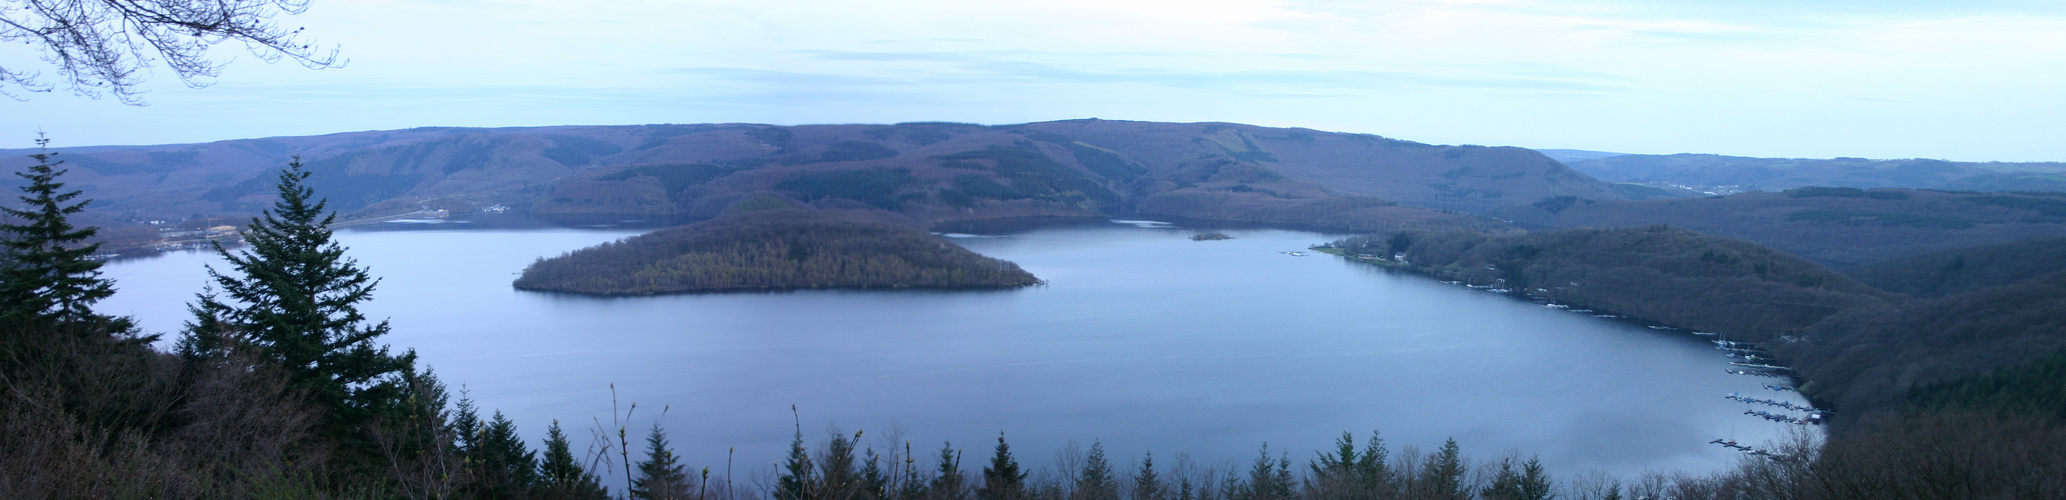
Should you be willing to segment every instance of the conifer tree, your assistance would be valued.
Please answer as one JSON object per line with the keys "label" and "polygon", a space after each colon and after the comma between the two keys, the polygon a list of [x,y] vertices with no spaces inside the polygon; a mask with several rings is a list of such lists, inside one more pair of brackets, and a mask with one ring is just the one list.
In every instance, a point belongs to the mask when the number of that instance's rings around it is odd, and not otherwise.
{"label": "conifer tree", "polygon": [[1152,457],[1152,452],[1147,452],[1144,456],[1141,466],[1135,476],[1135,485],[1133,497],[1136,500],[1161,500],[1165,497],[1167,488],[1159,476]]}
{"label": "conifer tree", "polygon": [[1538,457],[1531,456],[1529,460],[1522,465],[1520,479],[1517,490],[1521,499],[1526,500],[1549,500],[1552,496],[1552,486],[1550,478],[1541,464]]}
{"label": "conifer tree", "polygon": [[1253,462],[1249,475],[1247,489],[1238,497],[1253,500],[1276,499],[1291,499],[1294,487],[1294,481],[1290,471],[1290,461],[1287,454],[1273,461],[1269,454],[1266,442],[1260,450],[1258,458]]}
{"label": "conifer tree", "polygon": [[652,500],[683,500],[691,497],[691,480],[671,450],[662,427],[656,421],[648,435],[648,459],[637,464],[638,477],[631,487],[630,498]]}
{"label": "conifer tree", "polygon": [[386,321],[370,324],[357,306],[369,299],[378,281],[344,254],[345,248],[332,240],[328,226],[336,217],[306,184],[310,174],[297,158],[278,174],[278,197],[274,206],[252,221],[244,236],[249,248],[233,254],[217,243],[215,250],[233,267],[235,276],[208,269],[214,290],[202,293],[189,309],[196,315],[180,345],[180,353],[191,358],[222,355],[231,338],[288,371],[290,387],[324,409],[323,434],[337,441],[349,460],[355,451],[362,460],[374,454],[364,436],[367,425],[406,410],[407,376],[413,369],[414,351],[397,356],[373,341],[390,330]]}
{"label": "conifer tree", "polygon": [[977,497],[982,500],[1018,500],[1026,498],[1025,480],[1028,474],[1021,471],[1020,466],[1013,457],[1001,431],[991,462],[982,471],[984,482],[983,486],[977,490]]}
{"label": "conifer tree", "polygon": [[1336,440],[1336,448],[1333,454],[1321,453],[1315,461],[1308,463],[1311,474],[1306,489],[1326,498],[1361,498],[1389,496],[1391,478],[1386,462],[1388,453],[1379,434],[1374,430],[1372,436],[1360,452],[1356,449],[1352,434],[1345,432]]}
{"label": "conifer tree", "polygon": [[1373,430],[1370,438],[1366,441],[1363,451],[1356,461],[1354,469],[1360,478],[1360,485],[1374,496],[1385,496],[1394,490],[1395,477],[1392,471],[1388,468],[1389,452],[1378,430]]}
{"label": "conifer tree", "polygon": [[835,430],[831,439],[826,448],[819,466],[819,478],[817,490],[826,498],[840,499],[851,498],[861,485],[854,452],[855,444],[861,435],[858,431],[851,440]]}
{"label": "conifer tree", "polygon": [[1073,498],[1083,500],[1118,500],[1118,486],[1116,477],[1099,441],[1094,441],[1088,453],[1083,467],[1076,481]]}
{"label": "conifer tree", "polygon": [[1421,473],[1419,497],[1441,500],[1459,500],[1465,497],[1462,482],[1465,471],[1459,447],[1453,438],[1446,440],[1444,445],[1437,453],[1429,455]]}
{"label": "conifer tree", "polygon": [[1520,474],[1515,465],[1515,457],[1510,456],[1500,459],[1497,463],[1491,481],[1479,493],[1480,497],[1486,500],[1517,500],[1521,499],[1520,488]]}
{"label": "conifer tree", "polygon": [[940,453],[938,471],[929,488],[933,499],[944,500],[963,500],[968,497],[966,479],[959,468],[961,452],[952,448],[950,442],[944,442]]}
{"label": "conifer tree", "polygon": [[880,464],[882,457],[871,447],[865,450],[865,459],[861,468],[857,498],[865,500],[877,500],[889,498],[889,486],[890,480]]}
{"label": "conifer tree", "polygon": [[813,463],[803,443],[799,422],[797,426],[790,451],[783,464],[783,468],[778,475],[775,494],[776,500],[814,500],[818,498],[812,488],[816,476]]}
{"label": "conifer tree", "polygon": [[1506,456],[1498,462],[1491,481],[1480,493],[1481,497],[1490,500],[1548,500],[1551,496],[1552,485],[1537,457],[1531,457],[1525,462],[1519,462],[1518,456]]}
{"label": "conifer tree", "polygon": [[482,498],[514,498],[528,495],[539,482],[539,469],[535,454],[526,447],[512,422],[498,410],[487,423],[479,428],[472,447],[467,452],[473,474],[472,492]]}
{"label": "conifer tree", "polygon": [[929,490],[927,483],[921,476],[916,466],[916,460],[913,454],[911,444],[907,440],[903,454],[904,460],[902,467],[904,476],[900,481],[900,486],[896,495],[899,500],[918,500],[927,496]]}
{"label": "conifer tree", "polygon": [[607,490],[600,485],[599,477],[583,468],[571,452],[571,446],[558,423],[555,419],[549,428],[545,443],[545,453],[540,462],[540,497],[553,500],[608,499]]}
{"label": "conifer tree", "polygon": [[[100,277],[100,262],[91,258],[100,248],[100,243],[84,243],[99,231],[94,227],[74,228],[67,217],[82,211],[92,201],[76,200],[83,192],[76,190],[64,191],[64,184],[57,179],[68,171],[55,168],[64,161],[50,161],[58,154],[47,151],[49,139],[40,136],[36,141],[40,152],[30,155],[37,163],[15,174],[29,182],[20,188],[22,208],[0,208],[10,219],[0,223],[0,251],[0,259],[0,320],[12,322],[36,320],[75,322],[91,319],[112,320],[93,315],[89,305],[113,294],[112,282]],[[118,328],[127,329],[124,321]]]}
{"label": "conifer tree", "polygon": [[452,426],[455,430],[455,447],[468,453],[478,448],[483,435],[484,427],[479,417],[477,408],[470,398],[466,389],[462,386],[460,399],[455,405],[454,415],[452,419]]}

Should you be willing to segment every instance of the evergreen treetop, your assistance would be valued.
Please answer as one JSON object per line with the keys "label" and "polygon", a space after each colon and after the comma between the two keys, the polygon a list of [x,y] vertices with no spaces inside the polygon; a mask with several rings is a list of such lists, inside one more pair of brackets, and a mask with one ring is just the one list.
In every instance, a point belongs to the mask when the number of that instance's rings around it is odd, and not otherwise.
{"label": "evergreen treetop", "polygon": [[1094,441],[1087,455],[1084,466],[1078,475],[1075,486],[1076,494],[1074,498],[1086,500],[1115,500],[1119,499],[1118,488],[1118,481],[1100,441]]}
{"label": "evergreen treetop", "polygon": [[252,220],[244,235],[248,248],[233,254],[218,243],[214,247],[236,272],[228,275],[208,267],[213,291],[201,293],[189,308],[195,315],[178,350],[190,359],[225,355],[233,343],[286,369],[291,389],[324,408],[324,433],[338,440],[346,455],[372,459],[377,453],[365,438],[368,427],[380,419],[405,414],[409,388],[405,377],[413,371],[415,352],[395,355],[373,341],[390,330],[386,321],[368,324],[358,305],[369,300],[378,281],[349,257],[327,227],[336,217],[306,184],[310,173],[297,158],[279,172],[275,205]]}
{"label": "evergreen treetop", "polygon": [[1155,468],[1152,452],[1147,452],[1144,456],[1139,469],[1134,478],[1135,486],[1133,496],[1134,500],[1159,500],[1164,499],[1167,489]]}
{"label": "evergreen treetop", "polygon": [[90,305],[113,294],[112,282],[100,277],[101,262],[90,258],[101,248],[99,243],[83,243],[99,231],[94,227],[74,227],[67,217],[80,212],[92,201],[76,199],[83,193],[78,190],[64,191],[64,184],[57,179],[68,171],[56,168],[64,161],[51,161],[58,154],[47,151],[49,139],[40,137],[36,141],[40,152],[29,155],[38,162],[17,175],[29,182],[20,188],[22,208],[0,207],[9,220],[0,221],[0,250],[4,250],[4,268],[0,268],[0,320],[15,321],[35,320],[72,322],[93,319],[109,320],[91,313]]}
{"label": "evergreen treetop", "polygon": [[1462,461],[1460,448],[1453,438],[1449,438],[1439,451],[1428,456],[1422,469],[1419,495],[1425,498],[1462,500],[1467,494],[1462,485],[1466,469]]}
{"label": "evergreen treetop", "polygon": [[1011,453],[1003,432],[1001,432],[990,464],[982,470],[984,484],[977,492],[977,497],[983,500],[1018,500],[1026,497],[1025,484],[1027,473],[1023,472]]}
{"label": "evergreen treetop", "polygon": [[690,498],[691,480],[670,448],[664,430],[656,421],[648,435],[648,458],[636,465],[638,475],[630,489],[631,498],[653,500],[676,500]]}
{"label": "evergreen treetop", "polygon": [[540,462],[541,497],[553,499],[608,499],[607,490],[600,485],[598,476],[586,470],[571,452],[571,446],[556,419],[549,428],[545,443],[545,453]]}
{"label": "evergreen treetop", "polygon": [[473,473],[473,493],[482,498],[517,498],[531,493],[541,482],[536,454],[526,447],[513,422],[497,411],[487,423],[479,428],[471,448],[466,450]]}
{"label": "evergreen treetop", "polygon": [[962,500],[966,498],[966,479],[959,467],[961,452],[953,448],[950,441],[944,442],[940,452],[937,473],[926,490],[918,492],[928,494],[927,498],[946,500]]}
{"label": "evergreen treetop", "polygon": [[809,500],[818,498],[813,490],[812,486],[817,475],[807,449],[803,444],[799,419],[790,451],[783,464],[783,469],[779,472],[774,496],[778,500]]}

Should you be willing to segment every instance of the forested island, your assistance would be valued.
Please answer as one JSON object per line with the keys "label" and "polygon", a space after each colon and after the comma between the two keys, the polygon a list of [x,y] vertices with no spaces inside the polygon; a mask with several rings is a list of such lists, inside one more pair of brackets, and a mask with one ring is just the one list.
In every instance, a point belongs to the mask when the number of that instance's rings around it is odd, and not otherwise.
{"label": "forested island", "polygon": [[778,209],[738,213],[703,222],[658,231],[541,260],[528,267],[513,285],[519,289],[605,295],[808,289],[1012,288],[1039,284],[1040,280],[1012,263],[978,255],[917,228],[875,220],[858,212]]}

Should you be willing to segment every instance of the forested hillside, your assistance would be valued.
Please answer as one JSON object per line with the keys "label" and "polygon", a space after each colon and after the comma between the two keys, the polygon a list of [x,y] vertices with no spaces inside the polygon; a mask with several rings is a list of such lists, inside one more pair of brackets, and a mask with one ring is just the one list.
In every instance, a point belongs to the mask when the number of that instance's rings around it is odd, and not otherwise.
{"label": "forested hillside", "polygon": [[[1798,360],[1795,365],[1810,382],[1802,391],[1818,399],[1858,413],[1902,407],[1909,392],[1933,384],[1948,384],[2033,362],[2066,348],[2066,252],[2060,239],[2045,239],[1942,252],[1884,263],[1854,271],[1862,280],[1918,297],[1879,308],[1856,309],[1835,315],[1810,329],[1799,343],[1781,346],[1781,353]],[[1964,388],[1991,387],[2012,393],[2041,394],[2060,390],[2056,379],[2051,387],[2008,387],[1999,382],[1962,382]],[[1939,394],[1923,398],[1939,402],[1971,399],[1990,402],[1994,396],[1964,393],[1968,389],[1939,389]]]}
{"label": "forested hillside", "polygon": [[980,256],[915,228],[873,220],[859,213],[775,208],[744,212],[690,225],[665,229],[541,260],[528,267],[514,284],[518,289],[613,295],[729,291],[840,288],[1003,288],[1033,285],[1040,281],[1011,263]]}
{"label": "forested hillside", "polygon": [[1924,298],[1931,298],[1973,291],[1989,287],[2036,281],[2057,273],[2066,272],[2066,238],[2039,238],[2011,243],[1957,249],[1924,254],[1848,269],[1846,273],[1866,283],[1888,291]]}
{"label": "forested hillside", "polygon": [[1509,235],[1488,235],[1466,232],[1403,232],[1352,238],[1334,244],[1347,254],[1405,255],[1405,265],[1444,278],[1500,287],[1559,302],[1724,334],[1738,340],[1766,341],[1780,334],[1800,331],[1841,310],[1885,305],[1888,295],[1803,259],[1749,242],[1661,226],[1613,229],[1572,229]]}
{"label": "forested hillside", "polygon": [[[1813,464],[1749,464],[1710,483],[1679,483],[1682,487],[1701,485],[1715,490],[1679,493],[1691,498],[1729,498],[1728,490],[1760,484],[1794,484],[1786,489],[1809,498],[1875,498],[1909,496],[1936,498],[2055,496],[2059,474],[2066,466],[2066,379],[2059,378],[2066,354],[2066,260],[2058,238],[1947,251],[1856,269],[1858,276],[1917,298],[1878,290],[1779,251],[1746,242],[1657,226],[1609,230],[1569,229],[1499,236],[1462,232],[1397,232],[1352,238],[1334,244],[1343,252],[1442,277],[1512,288],[1529,295],[1758,342],[1793,369],[1800,391],[1830,413],[1830,440],[1813,452]],[[1889,192],[1837,191],[1867,197]],[[1375,257],[1404,255],[1404,263]]]}
{"label": "forested hillside", "polygon": [[[1528,149],[1429,145],[1374,136],[1217,123],[1152,123],[1092,119],[995,126],[948,123],[792,126],[737,124],[590,126],[492,129],[432,128],[228,141],[204,144],[75,148],[58,151],[108,202],[92,207],[111,220],[132,221],[255,213],[269,198],[265,178],[290,157],[300,156],[314,174],[311,179],[348,218],[434,209],[467,211],[498,204],[541,214],[596,214],[713,216],[734,201],[768,191],[821,208],[870,208],[893,211],[922,224],[1003,217],[1153,215],[1296,223],[1368,230],[1416,227],[1481,227],[1493,221],[1424,209],[1479,211],[1555,196],[1616,199],[1615,190]],[[0,168],[19,167],[16,150],[0,150]]]}
{"label": "forested hillside", "polygon": [[1571,168],[1605,181],[1668,184],[1702,188],[1728,187],[1734,190],[1762,190],[1773,191],[1812,186],[1864,188],[1917,188],[1978,191],[2066,191],[2066,163],[2052,162],[2009,163],[2001,162],[1957,162],[1928,159],[1873,160],[1861,158],[1812,159],[1738,157],[1708,154],[1675,154],[1671,155],[1615,155],[1606,157],[1574,159],[1566,162]]}
{"label": "forested hillside", "polygon": [[1664,224],[1709,234],[1750,240],[1836,268],[1845,268],[1906,256],[1970,246],[2012,242],[2039,237],[2066,236],[2066,193],[1989,193],[1839,188],[1799,188],[1781,192],[1756,192],[1704,198],[1663,200],[1598,200],[1582,198],[1547,198],[1527,206],[1499,208],[1492,213],[1525,228],[1618,227]]}

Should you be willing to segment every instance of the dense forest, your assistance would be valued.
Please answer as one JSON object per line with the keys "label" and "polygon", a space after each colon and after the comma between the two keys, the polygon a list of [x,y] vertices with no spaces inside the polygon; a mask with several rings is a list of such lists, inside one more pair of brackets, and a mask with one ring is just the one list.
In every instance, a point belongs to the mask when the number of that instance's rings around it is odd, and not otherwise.
{"label": "dense forest", "polygon": [[846,288],[999,288],[1034,285],[1040,280],[1011,263],[978,255],[916,228],[874,220],[853,212],[783,209],[740,211],[718,219],[657,231],[537,261],[514,282],[519,289],[594,294],[644,294],[717,291]]}
{"label": "dense forest", "polygon": [[1993,162],[1958,162],[1929,159],[1901,159],[1879,160],[1850,157],[1823,159],[1737,157],[1708,154],[1675,154],[1671,155],[1613,155],[1596,158],[1574,158],[1566,161],[1570,167],[1604,181],[1667,184],[1695,187],[1732,187],[1738,190],[1780,190],[1811,186],[1862,188],[1918,188],[1973,191],[2066,191],[2066,163],[2050,162],[2013,163]]}
{"label": "dense forest", "polygon": [[[2046,239],[1945,251],[1858,268],[1853,273],[1878,289],[1795,257],[1756,244],[1660,226],[1616,229],[1569,229],[1517,235],[1405,232],[1360,236],[1333,243],[1328,250],[1389,266],[1487,286],[1508,287],[1525,296],[1604,310],[1683,327],[1721,332],[1727,338],[1757,342],[1791,369],[1798,390],[1831,414],[1829,440],[1810,463],[1749,464],[1725,475],[1728,483],[1792,484],[1779,493],[1751,494],[1750,498],[2040,498],[2066,491],[2066,408],[2066,379],[2060,376],[2066,346],[2066,240]],[[1874,192],[1835,189],[1837,195]]]}
{"label": "dense forest", "polygon": [[[1914,297],[1880,308],[1865,308],[1839,313],[1807,330],[1802,342],[1782,346],[1780,353],[1797,359],[1796,366],[1810,383],[1802,388],[1813,396],[1843,408],[1883,408],[1907,404],[1908,392],[1929,384],[1952,384],[2031,363],[2066,348],[2066,259],[2066,240],[2048,239],[1946,251],[1855,269],[1851,272],[1867,282]],[[2056,382],[2048,388],[2001,388],[1988,382],[1971,382],[1967,388],[1995,387],[2009,394],[2035,395],[2062,390]],[[1953,398],[1941,392],[1930,400],[1973,398],[1992,401],[1991,396],[1967,394]]]}
{"label": "dense forest", "polygon": [[1348,255],[1404,256],[1401,265],[1442,278],[1514,290],[1525,295],[1722,334],[1737,340],[1766,341],[1778,334],[1799,331],[1838,311],[1885,304],[1890,295],[1795,256],[1748,242],[1662,226],[1612,229],[1573,229],[1502,235],[1458,231],[1442,232],[1411,231],[1349,238],[1332,245]]}
{"label": "dense forest", "polygon": [[2036,238],[2066,236],[2066,193],[1987,193],[1920,190],[1811,187],[1777,192],[1752,192],[1701,198],[1658,200],[1616,200],[1575,197],[1547,197],[1526,205],[1504,207],[1488,212],[1527,229],[1632,227],[1663,224],[1707,234],[1748,240],[1840,270],[1925,253],[1979,245],[2008,243]]}

